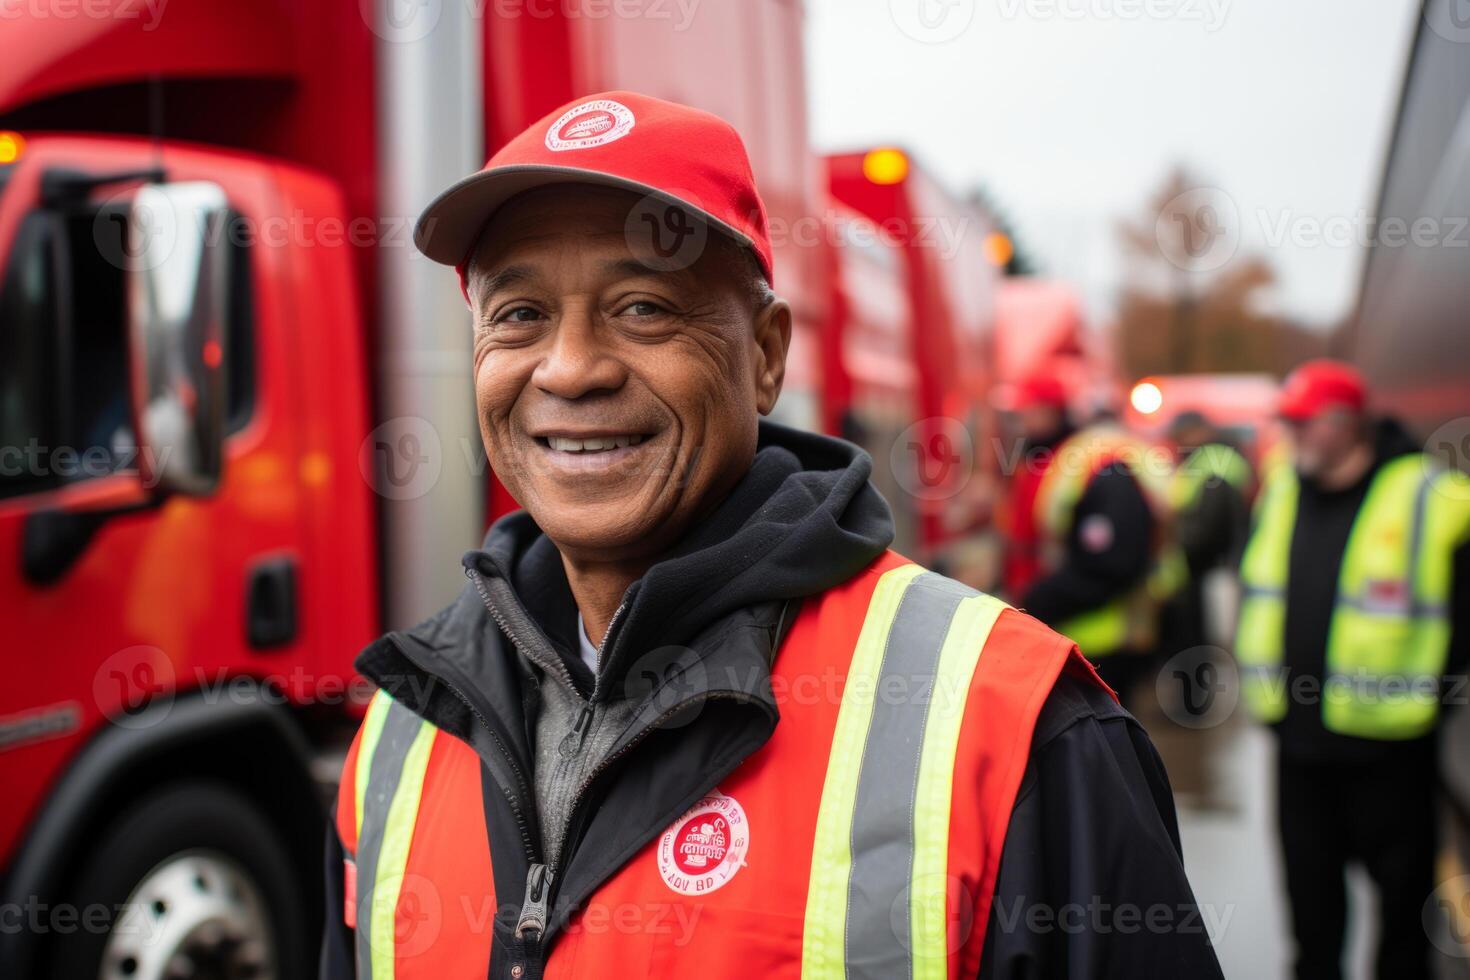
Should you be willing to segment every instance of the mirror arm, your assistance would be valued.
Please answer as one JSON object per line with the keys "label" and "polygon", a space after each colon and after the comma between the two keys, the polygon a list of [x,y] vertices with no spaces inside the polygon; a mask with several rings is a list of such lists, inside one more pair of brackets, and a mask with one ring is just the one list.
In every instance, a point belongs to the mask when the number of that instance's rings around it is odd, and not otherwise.
{"label": "mirror arm", "polygon": [[111,184],[129,182],[160,183],[166,179],[166,172],[160,167],[98,174],[58,168],[45,170],[41,177],[41,202],[44,207],[53,208],[68,204],[84,203],[95,189]]}

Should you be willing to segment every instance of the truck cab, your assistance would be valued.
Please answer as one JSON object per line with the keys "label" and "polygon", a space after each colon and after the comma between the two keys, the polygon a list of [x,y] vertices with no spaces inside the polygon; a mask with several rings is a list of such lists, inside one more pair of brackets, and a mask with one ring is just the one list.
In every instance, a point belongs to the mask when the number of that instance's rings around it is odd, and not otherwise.
{"label": "truck cab", "polygon": [[[8,682],[0,692],[0,780],[8,789],[0,821],[5,891],[34,927],[6,934],[3,960],[18,976],[159,975],[167,962],[219,963],[221,969],[308,975],[321,901],[300,868],[318,866],[323,809],[316,783],[351,732],[352,654],[370,639],[376,622],[376,548],[370,485],[358,463],[368,419],[363,346],[349,249],[311,248],[277,219],[346,224],[340,191],[323,176],[264,158],[202,146],[114,136],[7,131],[11,160],[0,167],[0,446],[0,594],[13,629]],[[112,927],[67,930],[67,909],[92,910]],[[148,922],[109,921],[122,906],[148,910]]]}

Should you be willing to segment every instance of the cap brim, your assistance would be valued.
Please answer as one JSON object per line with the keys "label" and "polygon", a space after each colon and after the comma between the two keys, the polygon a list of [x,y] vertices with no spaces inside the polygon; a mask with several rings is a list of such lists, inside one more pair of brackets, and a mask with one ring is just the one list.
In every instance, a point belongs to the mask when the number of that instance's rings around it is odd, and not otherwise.
{"label": "cap brim", "polygon": [[685,210],[747,247],[754,247],[749,237],[694,203],[649,185],[615,175],[580,168],[539,165],[503,166],[479,172],[461,180],[436,197],[424,210],[415,225],[414,243],[421,252],[434,261],[459,268],[468,260],[484,226],[498,209],[515,196],[538,187],[571,183],[613,187],[649,196]]}

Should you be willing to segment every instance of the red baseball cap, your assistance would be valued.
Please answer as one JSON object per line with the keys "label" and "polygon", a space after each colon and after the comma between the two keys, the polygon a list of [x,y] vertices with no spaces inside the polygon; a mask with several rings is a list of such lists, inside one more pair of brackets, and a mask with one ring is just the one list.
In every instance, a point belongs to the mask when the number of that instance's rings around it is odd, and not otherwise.
{"label": "red baseball cap", "polygon": [[1046,405],[1065,410],[1068,404],[1068,399],[1065,387],[1059,379],[1049,374],[1039,374],[1026,378],[1017,384],[1013,403],[1016,411],[1039,405]]}
{"label": "red baseball cap", "polygon": [[432,201],[417,221],[414,244],[430,259],[458,268],[463,284],[464,268],[483,228],[495,211],[515,195],[539,187],[562,183],[582,183],[624,188],[681,208],[751,249],[769,283],[772,278],[772,257],[767,218],[741,137],[729,123],[709,112],[631,92],[615,91],[585,97],[557,108],[504,145],[479,172],[460,180]]}
{"label": "red baseball cap", "polygon": [[1281,416],[1289,420],[1304,421],[1332,407],[1345,407],[1362,412],[1367,400],[1367,386],[1361,374],[1353,367],[1343,362],[1329,359],[1317,359],[1304,363],[1291,372],[1283,383],[1278,410]]}

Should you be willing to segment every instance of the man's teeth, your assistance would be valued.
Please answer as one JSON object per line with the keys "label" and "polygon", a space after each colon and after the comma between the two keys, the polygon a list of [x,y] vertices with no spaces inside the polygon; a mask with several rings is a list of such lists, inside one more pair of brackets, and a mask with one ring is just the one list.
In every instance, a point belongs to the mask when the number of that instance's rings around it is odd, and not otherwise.
{"label": "man's teeth", "polygon": [[575,439],[553,436],[547,437],[550,448],[557,450],[573,452],[600,451],[636,445],[642,441],[643,435],[622,435],[582,439]]}

